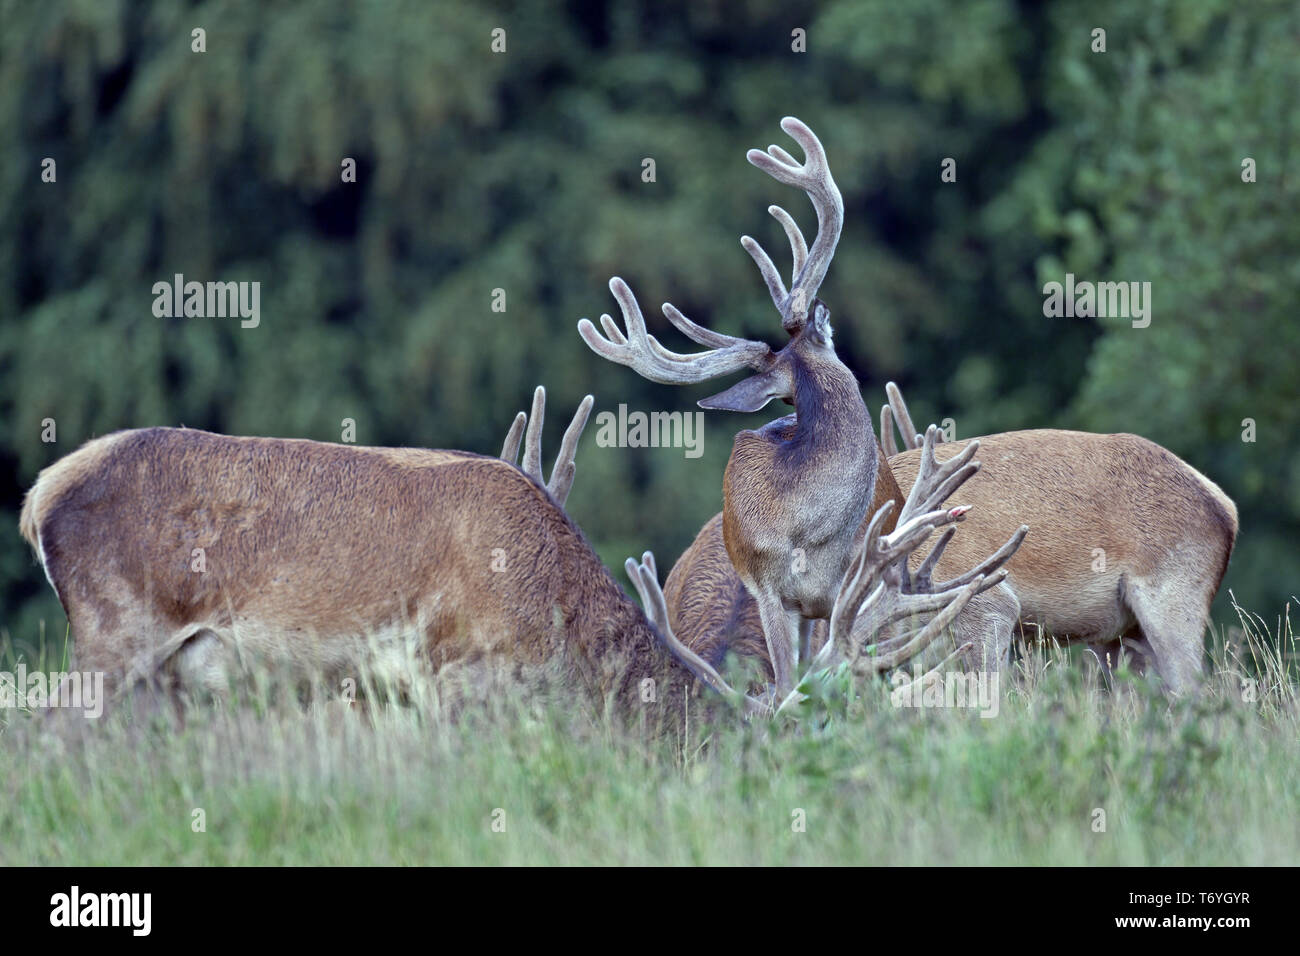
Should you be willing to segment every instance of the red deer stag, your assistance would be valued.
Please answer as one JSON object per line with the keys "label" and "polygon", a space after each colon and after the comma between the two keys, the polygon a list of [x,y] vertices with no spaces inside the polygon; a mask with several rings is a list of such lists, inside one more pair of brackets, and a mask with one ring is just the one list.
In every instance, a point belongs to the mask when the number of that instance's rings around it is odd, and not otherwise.
{"label": "red deer stag", "polygon": [[[222,696],[247,663],[286,665],[303,674],[355,673],[359,662],[415,633],[430,669],[501,665],[525,686],[550,685],[635,703],[639,681],[655,677],[661,704],[681,697],[694,685],[692,675],[663,653],[661,637],[613,579],[560,505],[572,482],[574,449],[592,399],[586,398],[567,434],[549,489],[542,483],[539,446],[544,394],[537,391],[522,471],[508,461],[462,451],[365,447],[289,439],[223,436],[193,429],[157,428],[121,431],[91,441],[42,471],[23,506],[20,524],[68,614],[78,669],[103,672],[111,697],[143,684],[180,695]],[[518,419],[503,451],[509,459],[518,451]]]}
{"label": "red deer stag", "polygon": [[[744,236],[741,243],[755,260],[792,338],[778,353],[764,343],[725,336],[701,328],[668,303],[662,309],[674,326],[709,351],[684,356],[669,351],[648,334],[636,300],[622,279],[612,278],[609,285],[623,313],[626,335],[608,314],[600,316],[605,337],[585,318],[577,325],[584,342],[602,357],[630,367],[647,379],[664,384],[695,384],[746,368],[756,373],[723,392],[698,402],[703,408],[755,412],[775,398],[794,404],[795,414],[737,434],[724,477],[723,539],[734,569],[757,605],[779,696],[795,688],[798,654],[807,652],[812,621],[829,617],[875,487],[878,455],[875,444],[858,440],[872,425],[853,374],[835,354],[827,307],[815,297],[832,260],[843,223],[842,201],[820,142],[805,124],[789,116],[780,124],[805,150],[803,165],[778,146],[746,154],[750,162],[781,182],[805,189],[819,219],[816,240],[800,261],[788,293],[770,258],[752,238]],[[774,206],[772,215],[789,218]]]}

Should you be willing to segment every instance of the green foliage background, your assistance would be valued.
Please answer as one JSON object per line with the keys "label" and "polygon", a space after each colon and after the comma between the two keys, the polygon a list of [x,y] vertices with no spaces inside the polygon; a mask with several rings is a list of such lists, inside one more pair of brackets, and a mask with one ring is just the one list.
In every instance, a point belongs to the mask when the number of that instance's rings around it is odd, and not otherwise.
{"label": "green foliage background", "polygon": [[[921,420],[953,416],[960,436],[1041,425],[1136,432],[1164,444],[1222,485],[1240,506],[1243,530],[1227,583],[1245,606],[1276,615],[1300,576],[1300,410],[1294,378],[1300,277],[1296,92],[1300,87],[1300,14],[1292,3],[934,1],[453,3],[425,0],[325,3],[0,0],[0,122],[7,156],[0,182],[0,546],[0,625],[20,644],[65,627],[58,605],[16,530],[17,508],[39,469],[94,436],[124,427],[182,424],[232,433],[339,439],[341,419],[355,418],[360,442],[497,451],[511,417],[539,382],[551,393],[550,450],[581,395],[593,392],[599,409],[686,409],[718,386],[668,389],[595,358],[575,335],[576,319],[616,310],[606,280],[626,277],[654,327],[664,299],[718,330],[780,340],[775,312],[737,236],[752,233],[784,263],[784,239],[764,208],[780,202],[813,232],[807,201],[747,166],[744,149],[785,140],[777,121],[794,113],[822,135],[846,201],[846,230],[822,297],[832,306],[839,349],[876,407],[890,378],[899,381]],[[762,421],[709,413],[702,459],[687,460],[680,449],[601,449],[588,431],[569,508],[611,567],[647,547],[668,567],[721,502],[721,475],[734,431]],[[1044,319],[1041,286],[1069,271],[1084,279],[1151,281],[1154,320],[1142,331],[1123,320]],[[151,286],[179,272],[192,279],[260,281],[262,326],[244,331],[234,319],[155,319]],[[359,183],[340,183],[342,157],[358,160]],[[44,156],[58,160],[57,184],[39,181]],[[958,182],[940,183],[942,158],[958,160]],[[807,29],[808,53],[791,53],[791,29]],[[44,417],[57,419],[57,444],[39,441]],[[1091,29],[1106,28],[1108,52],[1091,53]],[[507,53],[489,51],[493,28],[507,29]],[[207,30],[207,53],[190,52],[192,28]],[[1258,162],[1258,183],[1240,181],[1243,157]],[[641,182],[643,158],[656,159],[657,182]],[[1257,421],[1258,442],[1242,442],[1242,419]],[[507,312],[491,311],[492,289],[506,289]]]}

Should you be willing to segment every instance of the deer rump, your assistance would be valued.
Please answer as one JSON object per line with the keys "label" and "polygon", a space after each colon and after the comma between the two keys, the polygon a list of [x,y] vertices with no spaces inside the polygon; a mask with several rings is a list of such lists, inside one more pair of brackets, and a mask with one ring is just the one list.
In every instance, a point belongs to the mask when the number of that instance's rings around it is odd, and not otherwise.
{"label": "deer rump", "polygon": [[[1162,677],[1177,688],[1194,679],[1201,669],[1201,641],[1212,600],[1222,580],[1238,529],[1235,506],[1214,483],[1164,448],[1138,436],[1039,429],[979,437],[981,468],[954,497],[973,507],[938,563],[937,578],[954,576],[992,552],[1023,523],[1031,528],[1023,544],[1006,564],[1007,584],[1020,602],[1020,623],[1037,625],[1056,639],[1096,644],[1127,636],[1138,651],[1152,658]],[[773,676],[757,608],[728,559],[720,514],[709,521],[670,572],[665,589],[673,629],[686,645],[717,668],[728,652],[758,662],[769,680]],[[908,450],[887,459],[896,482],[880,481],[869,514],[916,478],[921,451]],[[966,446],[966,440],[938,445],[936,456],[945,461]],[[827,622],[816,622],[813,650],[825,642]],[[908,563],[915,569],[929,549],[919,549]]]}

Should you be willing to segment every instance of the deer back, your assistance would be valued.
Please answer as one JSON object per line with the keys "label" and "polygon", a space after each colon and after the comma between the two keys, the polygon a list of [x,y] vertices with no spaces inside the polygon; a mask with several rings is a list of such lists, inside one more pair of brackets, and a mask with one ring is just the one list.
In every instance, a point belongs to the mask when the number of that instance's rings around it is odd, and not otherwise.
{"label": "deer back", "polygon": [[[1022,603],[1022,619],[1039,623],[1052,632],[1090,638],[1116,632],[1127,623],[1122,594],[1131,582],[1158,580],[1186,591],[1187,600],[1203,611],[1221,583],[1235,540],[1238,521],[1234,504],[1213,482],[1163,447],[1133,434],[1097,434],[1042,428],[980,437],[981,468],[957,497],[975,506],[937,565],[939,576],[956,573],[980,548],[1003,539],[1023,522],[1032,528],[1020,550],[1007,561],[1008,580]],[[889,460],[897,481],[908,483],[916,473],[920,451],[908,450]],[[959,452],[967,441],[940,444],[936,454],[941,460]]]}

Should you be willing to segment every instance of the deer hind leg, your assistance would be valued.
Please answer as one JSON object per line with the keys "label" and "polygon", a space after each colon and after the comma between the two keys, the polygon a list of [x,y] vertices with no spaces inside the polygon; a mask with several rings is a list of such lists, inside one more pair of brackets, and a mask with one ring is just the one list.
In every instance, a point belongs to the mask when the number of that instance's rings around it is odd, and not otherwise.
{"label": "deer hind leg", "polygon": [[100,574],[72,578],[56,573],[56,590],[67,614],[72,638],[72,668],[102,681],[105,698],[110,705],[129,698],[157,697],[161,689],[159,666],[181,642],[176,636],[176,624],[158,613],[153,602],[127,579],[109,567]]}
{"label": "deer hind leg", "polygon": [[[148,673],[133,665],[133,659],[127,649],[137,648],[141,643],[138,630],[134,628],[119,630],[107,630],[88,628],[74,630],[74,646],[70,670],[77,672],[82,686],[88,681],[96,682],[98,717],[120,710],[127,714],[130,723],[142,724],[158,717],[168,719],[176,715],[174,703],[155,673]],[[60,685],[59,696],[64,698],[63,683],[73,681],[69,676]]]}
{"label": "deer hind leg", "polygon": [[[97,592],[74,584],[57,589],[67,614],[71,639],[69,664],[52,664],[51,668],[76,672],[83,686],[88,679],[103,689],[101,703],[108,705],[122,698],[131,686],[130,665],[134,655],[147,645],[152,629],[128,608],[105,599]],[[58,691],[54,698],[62,702],[67,699],[65,692],[74,686],[69,678],[58,682]]]}
{"label": "deer hind leg", "polygon": [[1179,588],[1176,583],[1160,586],[1148,581],[1137,582],[1127,581],[1125,589],[1126,603],[1136,619],[1156,671],[1171,693],[1177,696],[1194,690],[1202,676],[1204,651],[1203,638],[1208,620],[1208,597],[1191,588]]}
{"label": "deer hind leg", "polygon": [[1137,627],[1133,625],[1121,637],[1106,641],[1088,641],[1088,648],[1095,655],[1109,684],[1112,680],[1114,672],[1124,665],[1131,672],[1140,676],[1147,672],[1149,662],[1153,659],[1153,652],[1149,643]]}

